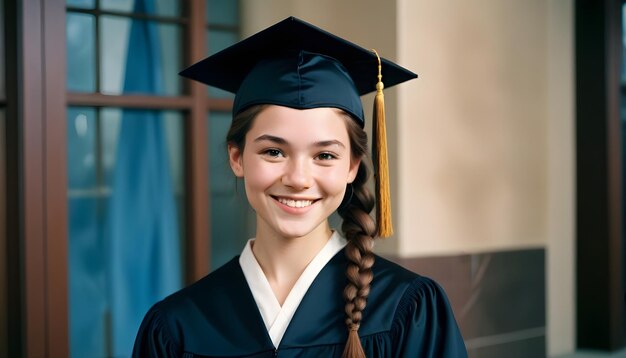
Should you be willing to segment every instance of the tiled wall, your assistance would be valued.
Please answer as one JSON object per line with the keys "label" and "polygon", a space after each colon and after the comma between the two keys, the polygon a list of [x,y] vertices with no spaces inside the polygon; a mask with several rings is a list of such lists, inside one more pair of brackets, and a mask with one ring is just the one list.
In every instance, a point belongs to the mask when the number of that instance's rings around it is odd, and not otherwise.
{"label": "tiled wall", "polygon": [[516,358],[546,357],[545,312],[545,249],[525,249],[512,251],[504,251],[446,257],[416,258],[390,258],[407,268],[422,275],[433,278],[446,290],[467,346],[470,357],[480,358],[501,357]]}

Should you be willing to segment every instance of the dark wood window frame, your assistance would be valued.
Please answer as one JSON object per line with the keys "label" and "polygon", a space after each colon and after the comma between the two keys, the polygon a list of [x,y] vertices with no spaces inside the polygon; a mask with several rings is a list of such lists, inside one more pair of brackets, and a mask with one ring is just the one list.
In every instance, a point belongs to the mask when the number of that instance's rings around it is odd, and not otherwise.
{"label": "dark wood window frame", "polygon": [[576,286],[577,348],[613,351],[624,347],[626,340],[624,262],[626,258],[624,239],[622,145],[622,121],[620,113],[620,83],[622,60],[622,0],[577,0],[575,6],[576,112],[576,200],[577,204],[576,229]]}
{"label": "dark wood window frame", "polygon": [[[208,98],[205,85],[186,81],[184,95],[172,97],[135,95],[119,96],[94,93],[66,93],[66,0],[33,0],[29,1],[6,1],[5,15],[7,19],[5,29],[7,98],[1,105],[6,105],[7,235],[8,343],[9,357],[69,357],[67,238],[68,234],[66,110],[68,106],[111,107],[177,110],[185,112],[185,184],[186,282],[193,282],[207,273],[210,266],[209,184],[207,137],[207,118],[209,111],[230,111],[233,100]],[[185,0],[184,19],[163,17],[157,19],[184,24],[184,64],[190,64],[206,56],[206,30],[223,27],[207,25],[205,0]],[[86,12],[79,9],[71,8],[74,12]],[[111,15],[119,15],[114,12],[105,12]]]}

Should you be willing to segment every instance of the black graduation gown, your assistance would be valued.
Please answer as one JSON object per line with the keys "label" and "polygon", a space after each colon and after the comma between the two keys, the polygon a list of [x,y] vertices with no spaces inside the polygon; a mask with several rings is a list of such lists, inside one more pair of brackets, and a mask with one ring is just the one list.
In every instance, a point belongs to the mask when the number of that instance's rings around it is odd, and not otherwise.
{"label": "black graduation gown", "polygon": [[[289,325],[278,348],[274,347],[236,257],[220,268],[197,282],[155,304],[145,316],[136,339],[132,357],[341,357],[347,337],[342,293],[346,283],[345,272],[347,260],[342,249],[322,269],[304,296]],[[466,349],[444,291],[438,284],[377,256],[373,267],[374,277],[359,333],[367,357],[467,357]]]}

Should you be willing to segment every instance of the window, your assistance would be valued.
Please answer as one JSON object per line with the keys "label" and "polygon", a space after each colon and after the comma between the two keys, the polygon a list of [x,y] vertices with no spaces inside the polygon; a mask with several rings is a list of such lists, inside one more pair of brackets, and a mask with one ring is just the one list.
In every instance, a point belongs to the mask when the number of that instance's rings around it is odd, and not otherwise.
{"label": "window", "polygon": [[[158,300],[209,271],[209,256],[215,267],[222,257],[232,253],[234,249],[224,250],[218,235],[241,226],[230,213],[246,213],[240,204],[228,206],[220,198],[226,191],[212,189],[220,185],[223,174],[213,170],[213,162],[226,156],[222,133],[230,122],[229,110],[232,105],[232,95],[212,89],[207,90],[182,81],[177,73],[201,54],[210,54],[238,40],[238,1],[100,0],[67,0],[66,17],[66,49],[68,105],[67,113],[68,284],[70,355],[75,356],[126,356],[130,354],[138,326],[148,308]],[[204,204],[196,197],[203,191],[212,194]],[[198,220],[203,215],[212,223],[209,237],[207,219]],[[206,124],[207,110],[213,120]]]}

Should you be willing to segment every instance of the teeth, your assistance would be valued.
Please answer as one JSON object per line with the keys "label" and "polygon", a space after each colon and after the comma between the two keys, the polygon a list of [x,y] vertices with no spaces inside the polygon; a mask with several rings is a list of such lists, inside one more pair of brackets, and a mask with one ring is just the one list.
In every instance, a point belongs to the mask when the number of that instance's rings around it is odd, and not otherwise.
{"label": "teeth", "polygon": [[307,207],[308,206],[312,205],[313,201],[309,200],[294,200],[282,198],[277,198],[279,202],[290,207],[299,208]]}

